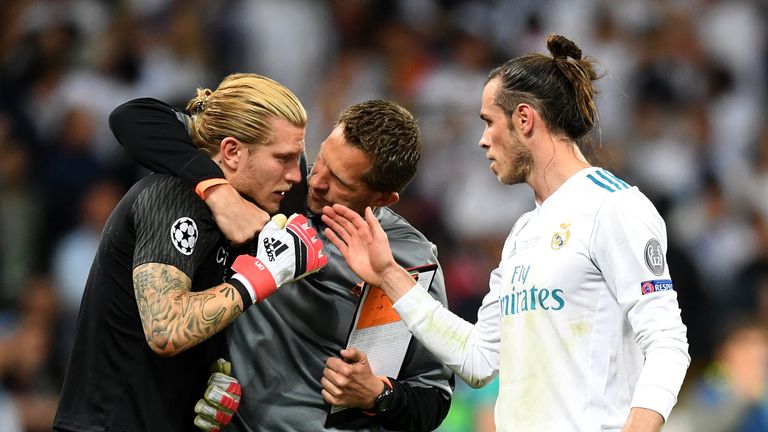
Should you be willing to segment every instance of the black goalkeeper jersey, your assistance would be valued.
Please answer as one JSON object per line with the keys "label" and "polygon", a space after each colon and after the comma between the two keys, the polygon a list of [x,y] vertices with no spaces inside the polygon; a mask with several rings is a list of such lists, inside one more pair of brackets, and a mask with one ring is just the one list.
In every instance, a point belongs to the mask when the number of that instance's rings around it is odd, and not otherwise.
{"label": "black goalkeeper jersey", "polygon": [[207,207],[182,179],[156,174],[139,180],[122,199],[108,220],[86,284],[77,324],[77,332],[54,424],[54,430],[73,431],[193,431],[194,403],[203,396],[211,363],[223,354],[223,344],[219,335],[173,357],[164,358],[153,352],[146,342],[133,289],[132,272],[136,266],[147,263],[160,263],[172,265],[184,272],[192,281],[192,291],[201,291],[222,283],[227,268],[228,248]]}

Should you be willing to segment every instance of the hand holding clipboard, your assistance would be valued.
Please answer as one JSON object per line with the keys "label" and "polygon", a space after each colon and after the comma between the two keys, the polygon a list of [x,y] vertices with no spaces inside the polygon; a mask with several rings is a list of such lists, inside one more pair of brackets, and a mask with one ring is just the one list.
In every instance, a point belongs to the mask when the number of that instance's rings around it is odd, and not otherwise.
{"label": "hand holding clipboard", "polygon": [[[346,348],[354,348],[365,354],[368,363],[374,375],[381,376],[398,377],[412,336],[392,306],[392,302],[380,288],[365,284],[362,289],[360,300],[350,327]],[[363,415],[360,410],[334,406],[329,405],[325,427],[332,427],[346,422],[356,417]],[[430,264],[407,270],[421,286],[428,290],[434,278],[437,268],[437,264]]]}

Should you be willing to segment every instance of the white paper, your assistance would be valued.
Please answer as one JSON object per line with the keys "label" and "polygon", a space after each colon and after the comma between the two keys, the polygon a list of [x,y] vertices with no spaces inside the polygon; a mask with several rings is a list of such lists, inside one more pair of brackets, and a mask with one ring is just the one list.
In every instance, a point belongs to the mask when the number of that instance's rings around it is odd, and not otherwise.
{"label": "white paper", "polygon": [[[388,298],[384,299],[368,298],[372,295],[387,296],[377,288],[373,289],[368,283],[362,287],[361,298],[356,311],[346,348],[355,348],[365,353],[374,375],[380,376],[397,377],[402,366],[412,335],[403,321],[397,316]],[[363,328],[358,328],[362,316],[364,320],[364,307],[369,301],[376,305],[387,303],[388,311],[380,307],[375,313],[382,312],[384,316],[396,315],[396,321],[381,324],[367,325]],[[436,263],[426,266],[410,269],[411,274],[415,276],[422,287],[428,290],[434,277],[437,267]],[[330,409],[331,414],[347,409],[335,406]]]}

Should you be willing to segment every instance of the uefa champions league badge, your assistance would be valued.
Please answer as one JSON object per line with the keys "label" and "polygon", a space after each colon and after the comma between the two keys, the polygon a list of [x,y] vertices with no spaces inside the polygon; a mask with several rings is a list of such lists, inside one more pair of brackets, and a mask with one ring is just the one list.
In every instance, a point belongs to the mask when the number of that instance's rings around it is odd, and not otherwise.
{"label": "uefa champions league badge", "polygon": [[570,238],[570,229],[569,231],[570,223],[560,223],[560,229],[553,234],[551,242],[551,250],[557,250],[561,249],[566,246]]}
{"label": "uefa champions league badge", "polygon": [[178,251],[185,255],[191,255],[198,238],[198,230],[194,220],[188,217],[181,217],[173,223],[170,231],[172,243]]}
{"label": "uefa champions league badge", "polygon": [[645,262],[649,270],[656,276],[660,276],[664,273],[665,269],[664,255],[660,244],[658,240],[653,238],[646,243],[644,254],[645,258]]}

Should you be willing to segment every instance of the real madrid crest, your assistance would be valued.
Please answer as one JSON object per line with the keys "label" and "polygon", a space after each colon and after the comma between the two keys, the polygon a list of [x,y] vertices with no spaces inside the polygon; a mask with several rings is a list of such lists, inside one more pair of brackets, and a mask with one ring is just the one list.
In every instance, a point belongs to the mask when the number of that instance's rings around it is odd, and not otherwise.
{"label": "real madrid crest", "polygon": [[558,250],[564,247],[568,243],[570,236],[570,232],[569,228],[571,223],[560,223],[560,229],[553,234],[551,242],[551,246],[552,250]]}

